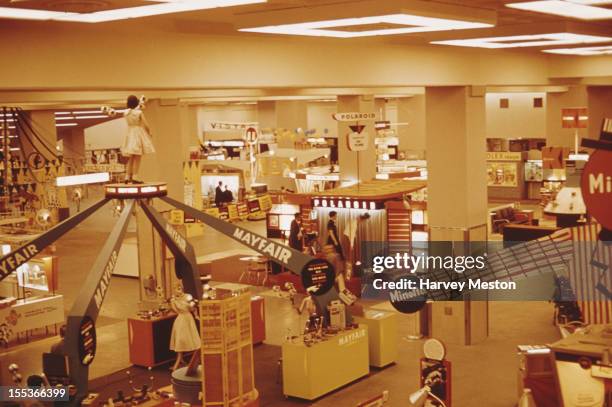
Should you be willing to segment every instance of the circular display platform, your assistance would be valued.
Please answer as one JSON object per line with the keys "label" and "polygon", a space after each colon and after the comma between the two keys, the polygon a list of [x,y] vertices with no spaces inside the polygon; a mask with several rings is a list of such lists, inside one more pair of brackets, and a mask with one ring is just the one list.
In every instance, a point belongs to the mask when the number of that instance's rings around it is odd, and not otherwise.
{"label": "circular display platform", "polygon": [[167,195],[167,183],[154,183],[132,184],[121,184],[105,184],[105,194],[107,198],[120,199],[134,199],[145,198],[162,197]]}

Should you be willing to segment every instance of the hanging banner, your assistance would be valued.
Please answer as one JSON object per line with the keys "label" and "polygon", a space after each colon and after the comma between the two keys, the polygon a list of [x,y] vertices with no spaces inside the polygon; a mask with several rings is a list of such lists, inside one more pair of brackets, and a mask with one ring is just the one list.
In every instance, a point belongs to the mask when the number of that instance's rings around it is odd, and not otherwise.
{"label": "hanging banner", "polygon": [[376,113],[372,112],[368,113],[354,112],[347,112],[345,113],[336,113],[332,115],[333,119],[337,121],[346,122],[362,121],[371,120],[376,120]]}

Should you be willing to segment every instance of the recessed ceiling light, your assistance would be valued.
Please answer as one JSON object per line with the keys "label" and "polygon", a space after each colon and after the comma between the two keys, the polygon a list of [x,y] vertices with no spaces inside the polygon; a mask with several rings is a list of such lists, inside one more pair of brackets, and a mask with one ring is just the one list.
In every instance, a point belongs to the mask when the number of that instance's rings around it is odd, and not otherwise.
{"label": "recessed ceiling light", "polygon": [[572,1],[550,0],[536,1],[516,3],[509,3],[505,5],[511,8],[556,15],[572,18],[587,20],[600,20],[612,18],[612,9],[593,6],[595,5],[610,4],[612,2],[608,1],[570,0]]}
{"label": "recessed ceiling light", "polygon": [[529,35],[505,36],[498,37],[478,38],[437,41],[431,42],[434,44],[459,46],[496,49],[505,48],[528,47],[534,47],[591,43],[612,41],[612,37],[608,37],[569,33],[560,32],[558,33],[537,34]]}
{"label": "recessed ceiling light", "polygon": [[600,55],[612,55],[612,45],[608,45],[606,46],[583,47],[575,48],[567,48],[553,49],[543,50],[543,52],[556,54],[569,55],[589,56]]}
{"label": "recessed ceiling light", "polygon": [[387,15],[353,18],[347,18],[299,23],[275,25],[239,29],[238,31],[277,34],[296,35],[343,38],[405,34],[425,32],[453,30],[477,28],[492,27],[492,24],[443,18],[427,17],[408,14],[389,14]]}
{"label": "recessed ceiling light", "polygon": [[182,12],[260,3],[266,2],[268,0],[158,0],[154,0],[156,4],[107,10],[88,13],[80,13],[10,7],[0,7],[0,18],[34,20],[49,20],[75,22],[96,23],[159,15]]}

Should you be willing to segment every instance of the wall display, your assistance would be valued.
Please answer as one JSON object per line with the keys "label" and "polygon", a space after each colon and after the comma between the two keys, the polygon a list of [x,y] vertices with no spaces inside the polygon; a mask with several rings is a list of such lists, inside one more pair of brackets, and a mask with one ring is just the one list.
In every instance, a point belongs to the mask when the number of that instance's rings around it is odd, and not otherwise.
{"label": "wall display", "polygon": [[543,162],[540,160],[529,160],[525,162],[524,167],[525,177],[525,181],[530,182],[539,182],[543,181]]}
{"label": "wall display", "polygon": [[517,180],[517,164],[509,162],[487,162],[487,173],[488,179],[487,186],[506,187],[515,187],[518,185]]}

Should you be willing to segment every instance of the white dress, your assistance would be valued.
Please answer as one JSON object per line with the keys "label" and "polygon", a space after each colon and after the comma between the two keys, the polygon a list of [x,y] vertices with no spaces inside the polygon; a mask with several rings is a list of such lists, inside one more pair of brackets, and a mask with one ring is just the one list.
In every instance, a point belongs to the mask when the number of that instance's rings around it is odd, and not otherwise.
{"label": "white dress", "polygon": [[139,109],[128,109],[124,114],[128,127],[127,134],[121,149],[123,156],[140,155],[154,153],[155,151],[151,137],[148,133],[143,124],[142,116],[143,112]]}
{"label": "white dress", "polygon": [[170,342],[170,349],[176,352],[189,352],[197,350],[201,348],[201,339],[193,316],[190,310],[190,306],[186,296],[171,300],[172,309],[178,314],[173,324]]}

